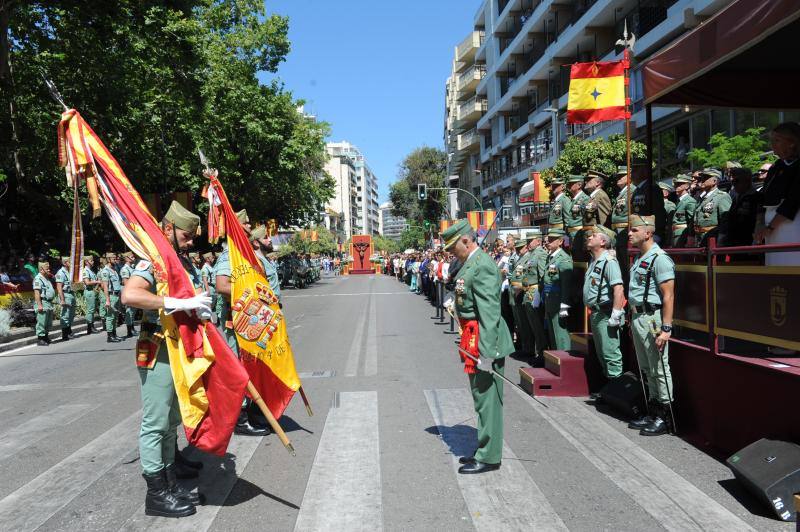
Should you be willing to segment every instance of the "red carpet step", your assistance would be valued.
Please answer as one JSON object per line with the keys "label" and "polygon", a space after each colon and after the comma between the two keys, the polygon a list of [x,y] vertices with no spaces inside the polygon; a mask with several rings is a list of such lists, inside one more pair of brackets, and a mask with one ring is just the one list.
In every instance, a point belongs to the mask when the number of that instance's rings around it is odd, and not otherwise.
{"label": "red carpet step", "polygon": [[568,396],[572,397],[585,396],[589,394],[588,384],[584,367],[584,358],[565,351],[553,350],[544,350],[545,368],[520,368],[520,385],[533,396]]}

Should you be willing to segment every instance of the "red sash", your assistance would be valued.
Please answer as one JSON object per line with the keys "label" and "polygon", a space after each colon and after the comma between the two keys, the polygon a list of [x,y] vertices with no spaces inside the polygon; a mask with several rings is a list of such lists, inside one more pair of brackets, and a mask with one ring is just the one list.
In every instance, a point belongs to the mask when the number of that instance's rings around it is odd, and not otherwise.
{"label": "red sash", "polygon": [[[462,331],[461,341],[459,347],[479,359],[479,326],[477,320],[468,320],[459,318]],[[468,374],[473,374],[477,373],[477,366],[476,362],[459,352],[459,354],[464,364],[464,372]]]}

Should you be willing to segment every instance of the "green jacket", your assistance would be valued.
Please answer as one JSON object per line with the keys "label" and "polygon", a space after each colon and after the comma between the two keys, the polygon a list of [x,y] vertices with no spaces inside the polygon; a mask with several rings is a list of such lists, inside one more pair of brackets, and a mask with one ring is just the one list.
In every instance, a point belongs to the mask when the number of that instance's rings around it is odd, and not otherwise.
{"label": "green jacket", "polygon": [[547,257],[544,279],[545,311],[548,316],[557,316],[560,310],[561,304],[571,305],[571,278],[573,270],[573,262],[571,256],[561,248],[556,253]]}
{"label": "green jacket", "polygon": [[[674,244],[677,239],[687,231],[691,234],[694,223],[694,214],[697,206],[697,202],[688,192],[683,198],[679,198],[676,207],[672,220],[672,243]],[[676,224],[680,227],[675,227]]]}
{"label": "green jacket", "polygon": [[511,335],[501,315],[500,298],[501,277],[496,264],[486,253],[478,248],[467,260],[456,276],[455,282],[456,310],[459,317],[468,320],[477,320],[479,327],[479,341],[478,348],[481,356],[493,359],[505,357],[515,351]]}
{"label": "green jacket", "polygon": [[567,228],[573,231],[579,229],[583,226],[584,209],[590,198],[582,189],[571,201],[567,217]]}
{"label": "green jacket", "polygon": [[732,199],[728,193],[717,188],[707,194],[698,205],[694,213],[694,226],[695,230],[701,228],[716,227],[723,224],[727,217],[728,212],[732,204]]}
{"label": "green jacket", "polygon": [[541,291],[544,280],[546,262],[548,254],[546,250],[540,246],[530,253],[531,257],[526,265],[524,275],[522,279],[523,286],[526,290],[525,303],[532,303],[533,299],[534,289]]}
{"label": "green jacket", "polygon": [[548,224],[550,228],[564,228],[566,231],[568,217],[572,202],[568,195],[565,193],[561,193],[552,203],[548,219]]}

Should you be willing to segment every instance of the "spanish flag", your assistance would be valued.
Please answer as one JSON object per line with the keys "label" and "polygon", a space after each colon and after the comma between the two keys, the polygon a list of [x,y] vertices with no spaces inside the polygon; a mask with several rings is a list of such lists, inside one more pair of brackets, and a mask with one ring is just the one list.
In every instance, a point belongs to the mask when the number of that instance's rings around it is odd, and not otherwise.
{"label": "spanish flag", "polygon": [[481,211],[467,211],[467,219],[470,225],[474,231],[478,231],[481,225]]}
{"label": "spanish flag", "polygon": [[[166,316],[162,309],[159,315],[168,351],[172,375],[188,442],[206,452],[224,456],[239,414],[248,377],[216,327],[211,322],[202,322],[193,315],[181,311]],[[63,112],[59,126],[59,165],[65,168],[70,179],[85,182],[94,216],[98,216],[102,205],[120,236],[129,248],[140,257],[152,262],[157,295],[186,298],[196,295],[193,284],[179,257],[114,157],[76,110]]]}
{"label": "spanish flag", "polygon": [[252,382],[275,418],[279,419],[301,384],[295,365],[284,317],[280,308],[279,301],[271,289],[261,263],[257,257],[217,177],[212,174],[208,188],[208,196],[210,204],[220,206],[227,231],[227,240],[231,266],[231,308],[233,316],[233,326],[239,348],[241,361]]}
{"label": "spanish flag", "polygon": [[625,76],[628,64],[624,61],[576,63],[571,66],[569,91],[567,109],[567,124],[588,124],[604,121],[626,119]]}

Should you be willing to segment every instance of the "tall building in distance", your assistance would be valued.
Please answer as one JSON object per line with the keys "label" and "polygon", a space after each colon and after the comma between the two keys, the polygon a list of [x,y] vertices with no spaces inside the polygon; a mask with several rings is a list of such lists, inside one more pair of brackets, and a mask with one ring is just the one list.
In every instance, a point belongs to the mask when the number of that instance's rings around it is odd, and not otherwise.
{"label": "tall building in distance", "polygon": [[[466,38],[456,46],[445,93],[444,144],[450,159],[449,172],[457,186],[478,192],[484,208],[500,209],[505,220],[524,217],[535,208],[525,200],[520,205],[520,189],[537,172],[553,166],[565,142],[573,136],[583,139],[601,138],[624,133],[624,121],[606,122],[589,125],[566,125],[566,106],[571,62],[621,60],[621,49],[614,46],[626,26],[636,37],[634,68],[631,73],[632,137],[644,140],[646,116],[640,66],[649,58],[733,3],[728,0],[481,0],[471,28],[465,28]],[[692,168],[686,154],[693,148],[707,148],[710,136],[718,131],[731,136],[759,126],[769,128],[784,120],[797,120],[797,111],[763,111],[693,107],[652,107],[653,147],[656,179],[665,179]],[[462,212],[467,198],[458,195]],[[530,184],[522,195],[530,199]]]}
{"label": "tall building in distance", "polygon": [[326,148],[329,158],[325,171],[335,179],[335,197],[325,205],[325,217],[326,225],[333,224],[338,215],[336,222],[341,229],[345,240],[355,234],[379,235],[379,211],[377,178],[367,164],[364,156],[358,148],[347,141],[326,143]]}
{"label": "tall building in distance", "polygon": [[399,239],[405,228],[406,222],[405,218],[392,215],[391,211],[392,207],[392,202],[387,202],[380,205],[380,223],[379,234],[387,238]]}

